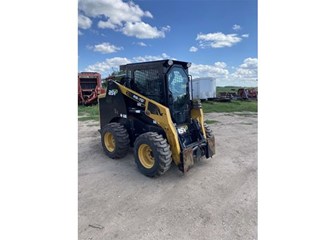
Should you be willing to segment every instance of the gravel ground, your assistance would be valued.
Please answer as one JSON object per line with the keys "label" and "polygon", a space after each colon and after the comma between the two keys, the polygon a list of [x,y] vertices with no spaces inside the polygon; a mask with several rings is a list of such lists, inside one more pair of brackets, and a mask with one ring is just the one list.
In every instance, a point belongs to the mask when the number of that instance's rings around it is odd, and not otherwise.
{"label": "gravel ground", "polygon": [[257,114],[249,113],[238,114],[210,113],[205,115],[205,119],[218,121],[210,125],[215,134],[216,142],[216,154],[213,158],[197,162],[185,176],[173,165],[165,175],[153,179],[146,177],[139,172],[133,159],[132,150],[124,159],[114,160],[107,157],[103,152],[98,131],[99,126],[98,122],[90,121],[79,122],[79,157],[78,181],[79,200],[78,221],[79,239],[134,239],[138,240],[143,239],[241,239],[246,240],[257,239]]}

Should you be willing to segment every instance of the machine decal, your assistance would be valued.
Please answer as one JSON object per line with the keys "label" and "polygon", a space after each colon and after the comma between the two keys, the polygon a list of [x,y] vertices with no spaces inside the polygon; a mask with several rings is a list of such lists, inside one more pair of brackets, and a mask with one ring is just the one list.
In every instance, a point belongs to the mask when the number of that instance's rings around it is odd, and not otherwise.
{"label": "machine decal", "polygon": [[177,128],[179,134],[183,134],[187,132],[188,128],[188,126],[186,125],[184,125]]}
{"label": "machine decal", "polygon": [[108,91],[108,95],[115,96],[118,92],[118,90],[117,89],[113,89]]}
{"label": "machine decal", "polygon": [[129,97],[138,102],[142,104],[145,104],[145,99],[142,98],[128,91],[126,93]]}

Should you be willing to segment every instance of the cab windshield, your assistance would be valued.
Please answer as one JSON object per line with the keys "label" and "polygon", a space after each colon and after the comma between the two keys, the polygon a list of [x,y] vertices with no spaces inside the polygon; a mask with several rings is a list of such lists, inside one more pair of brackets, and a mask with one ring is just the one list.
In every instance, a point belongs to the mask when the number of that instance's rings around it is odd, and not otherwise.
{"label": "cab windshield", "polygon": [[183,98],[188,93],[187,88],[188,82],[188,78],[185,72],[182,68],[177,67],[173,67],[175,68],[172,68],[168,75],[168,79],[170,94],[172,94],[173,99],[174,101],[178,99]]}
{"label": "cab windshield", "polygon": [[169,72],[167,78],[168,76],[169,98],[169,106],[171,110],[172,108],[172,114],[176,122],[185,122],[188,115],[189,107],[189,98],[188,77],[184,69],[180,67],[179,67],[174,66]]}

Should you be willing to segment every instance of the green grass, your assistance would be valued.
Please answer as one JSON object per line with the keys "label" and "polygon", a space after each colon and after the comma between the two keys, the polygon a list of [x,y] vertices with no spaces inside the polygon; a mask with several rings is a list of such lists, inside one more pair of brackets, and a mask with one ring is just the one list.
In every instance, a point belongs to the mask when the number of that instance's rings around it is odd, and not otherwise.
{"label": "green grass", "polygon": [[257,101],[244,101],[234,100],[230,102],[214,102],[210,101],[204,102],[202,104],[204,113],[217,112],[257,112]]}
{"label": "green grass", "polygon": [[[257,101],[247,101],[233,100],[230,102],[210,102],[208,101],[203,103],[203,108],[205,113],[212,112],[257,112],[258,110],[257,105]],[[226,87],[217,86],[216,90],[217,94],[218,97],[221,92],[237,93],[238,89],[242,88],[251,89],[259,89],[256,87],[251,87],[229,86],[224,86]]]}
{"label": "green grass", "polygon": [[213,124],[219,122],[219,121],[208,119],[209,120],[205,120],[205,123],[209,124]]}
{"label": "green grass", "polygon": [[[230,102],[217,102],[207,101],[202,103],[204,113],[217,112],[257,112],[257,101],[244,101],[234,100]],[[85,121],[90,120],[99,121],[99,112],[98,105],[94,105],[92,106],[78,106],[78,120],[81,121]],[[216,122],[213,120],[207,120],[208,125],[209,124],[214,123]]]}
{"label": "green grass", "polygon": [[95,105],[91,106],[78,106],[78,120],[81,121],[92,120],[99,121],[99,112],[98,105]]}

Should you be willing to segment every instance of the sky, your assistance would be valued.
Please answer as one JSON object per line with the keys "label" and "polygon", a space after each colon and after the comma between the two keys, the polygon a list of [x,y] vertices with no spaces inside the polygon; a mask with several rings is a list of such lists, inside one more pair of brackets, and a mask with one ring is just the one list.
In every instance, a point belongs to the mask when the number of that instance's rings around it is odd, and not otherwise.
{"label": "sky", "polygon": [[255,87],[258,83],[257,27],[257,0],[136,0],[132,1],[120,0],[79,0],[78,7],[78,71],[95,71],[101,73],[102,77],[106,77],[114,71],[118,71],[120,65],[132,62],[150,61],[164,59],[174,59],[193,63],[189,71],[193,78],[204,77],[214,77],[218,86],[238,86]]}

